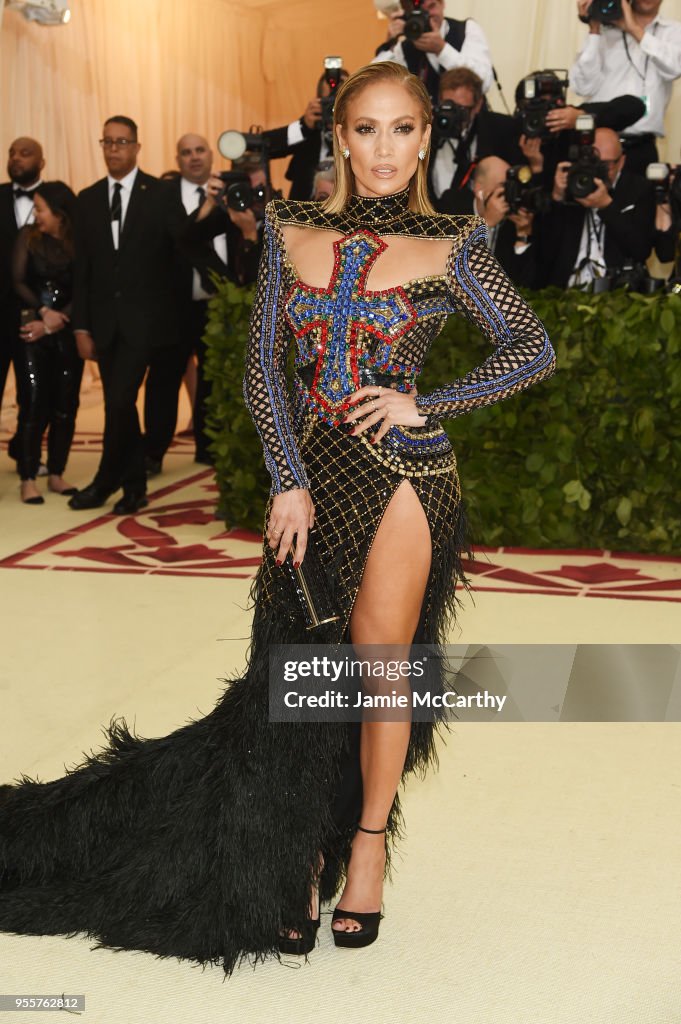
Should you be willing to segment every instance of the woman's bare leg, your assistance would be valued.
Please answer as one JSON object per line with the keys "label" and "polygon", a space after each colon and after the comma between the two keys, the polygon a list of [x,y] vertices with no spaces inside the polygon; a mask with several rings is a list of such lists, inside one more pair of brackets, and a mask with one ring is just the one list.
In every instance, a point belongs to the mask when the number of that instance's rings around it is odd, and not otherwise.
{"label": "woman's bare leg", "polygon": [[[390,657],[407,658],[417,628],[432,558],[430,529],[421,502],[406,477],[391,498],[372,544],[350,619],[350,634],[353,645],[392,644]],[[366,715],[362,723],[360,754],[363,788],[363,804],[360,822],[365,828],[380,829],[385,826],[401,777],[411,732],[411,721],[366,721]],[[358,831],[354,837],[347,881],[338,906],[366,913],[380,910],[385,860],[385,837],[382,833],[375,835]],[[361,926],[351,918],[341,918],[332,923],[335,930],[354,931]]]}

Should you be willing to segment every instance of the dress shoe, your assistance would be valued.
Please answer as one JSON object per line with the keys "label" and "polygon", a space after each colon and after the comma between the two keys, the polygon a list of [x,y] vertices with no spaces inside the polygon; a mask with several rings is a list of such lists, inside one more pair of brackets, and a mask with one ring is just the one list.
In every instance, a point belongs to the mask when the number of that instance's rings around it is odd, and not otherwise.
{"label": "dress shoe", "polygon": [[40,495],[27,498],[22,498],[22,502],[26,504],[35,505],[39,505],[44,504],[44,497]]}
{"label": "dress shoe", "polygon": [[145,459],[145,469],[147,478],[151,478],[160,475],[162,471],[162,461],[148,456]]}
{"label": "dress shoe", "polygon": [[107,500],[110,496],[112,492],[93,483],[78,491],[69,499],[68,506],[75,510],[83,510],[101,507]]}
{"label": "dress shoe", "polygon": [[124,493],[123,497],[115,504],[112,511],[116,515],[133,515],[148,505],[148,500],[145,493]]}

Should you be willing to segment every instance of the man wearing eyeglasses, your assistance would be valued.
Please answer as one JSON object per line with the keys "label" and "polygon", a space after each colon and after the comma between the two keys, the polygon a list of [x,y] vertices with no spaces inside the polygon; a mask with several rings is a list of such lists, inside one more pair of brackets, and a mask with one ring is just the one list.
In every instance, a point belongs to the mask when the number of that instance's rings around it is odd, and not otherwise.
{"label": "man wearing eyeglasses", "polygon": [[100,142],[108,175],[79,194],[76,228],[76,269],[72,320],[80,356],[98,361],[104,391],[105,421],[101,461],[93,481],[69,500],[70,507],[77,510],[99,507],[122,486],[124,494],[113,507],[114,514],[134,514],[147,504],[144,448],[136,405],[138,392],[153,355],[166,348],[169,358],[178,340],[173,277],[174,238],[163,184],[137,167],[140,146],[135,121],[121,114],[106,120]]}
{"label": "man wearing eyeglasses", "polygon": [[588,288],[610,271],[645,263],[652,249],[655,212],[654,193],[649,183],[638,175],[628,173],[625,167],[626,157],[617,133],[608,128],[597,128],[595,134],[594,145],[600,159],[608,168],[607,180],[594,177],[595,190],[584,197],[569,201],[567,182],[570,163],[561,160],[555,174],[551,211],[543,218],[542,229],[543,254],[538,262],[543,285]]}

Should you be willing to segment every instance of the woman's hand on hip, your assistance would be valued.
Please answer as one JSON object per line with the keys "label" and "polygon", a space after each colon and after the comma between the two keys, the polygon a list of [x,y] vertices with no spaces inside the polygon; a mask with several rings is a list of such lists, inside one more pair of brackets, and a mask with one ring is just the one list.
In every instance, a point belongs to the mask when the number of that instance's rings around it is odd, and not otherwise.
{"label": "woman's hand on hip", "polygon": [[292,546],[295,535],[295,564],[302,562],[306,550],[308,530],[314,525],[315,509],[308,489],[296,488],[275,495],[273,499],[266,534],[271,549],[276,551],[277,564],[282,564]]}
{"label": "woman's hand on hip", "polygon": [[350,407],[345,415],[343,422],[354,424],[352,434],[356,435],[379,423],[380,425],[373,435],[374,442],[380,440],[393,425],[416,426],[423,426],[427,420],[425,414],[420,413],[415,402],[415,396],[419,393],[415,387],[408,393],[397,391],[391,388],[374,385],[367,385],[354,392],[349,398]]}

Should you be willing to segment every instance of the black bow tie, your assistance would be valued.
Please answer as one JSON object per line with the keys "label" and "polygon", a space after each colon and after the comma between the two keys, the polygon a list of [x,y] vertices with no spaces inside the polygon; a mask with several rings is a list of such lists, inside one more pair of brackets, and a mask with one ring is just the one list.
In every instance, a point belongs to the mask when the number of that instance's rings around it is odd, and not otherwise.
{"label": "black bow tie", "polygon": [[30,190],[26,190],[18,188],[13,191],[13,195],[14,199],[18,199],[24,197],[33,199],[34,195],[35,189]]}

